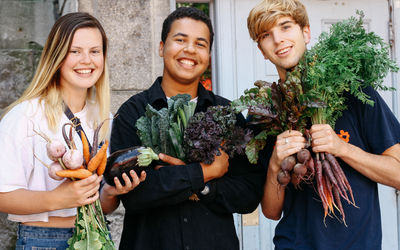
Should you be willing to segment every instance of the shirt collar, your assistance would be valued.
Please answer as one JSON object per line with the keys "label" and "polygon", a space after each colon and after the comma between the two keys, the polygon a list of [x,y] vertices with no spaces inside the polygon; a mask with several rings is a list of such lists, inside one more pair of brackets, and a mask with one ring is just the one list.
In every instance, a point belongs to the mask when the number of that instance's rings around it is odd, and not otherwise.
{"label": "shirt collar", "polygon": [[[162,77],[158,77],[153,84],[149,89],[149,103],[154,107],[159,107],[157,108],[166,107],[167,105],[167,99],[165,94],[163,91],[162,86],[161,88]],[[207,107],[213,105],[213,100],[211,92],[206,90],[203,85],[200,82],[198,85],[198,97],[197,106],[202,107]]]}
{"label": "shirt collar", "polygon": [[198,85],[198,98],[197,107],[202,109],[197,111],[206,111],[203,109],[205,109],[209,106],[215,105],[213,100],[214,100],[212,96],[213,95],[211,91],[206,90],[202,84],[200,82]]}
{"label": "shirt collar", "polygon": [[149,89],[149,104],[153,106],[154,107],[159,106],[159,108],[168,106],[167,105],[167,99],[165,94],[163,91],[162,86],[161,88],[162,77],[158,77],[154,82],[152,86]]}

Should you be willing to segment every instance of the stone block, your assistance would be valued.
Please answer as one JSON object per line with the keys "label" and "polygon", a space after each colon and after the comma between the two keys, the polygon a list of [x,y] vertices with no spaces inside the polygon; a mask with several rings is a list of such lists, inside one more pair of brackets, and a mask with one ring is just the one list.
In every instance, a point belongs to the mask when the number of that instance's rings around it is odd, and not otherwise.
{"label": "stone block", "polygon": [[9,49],[7,50],[0,50],[0,109],[4,110],[3,109],[18,98],[29,84],[34,74],[34,71],[38,63],[40,57],[41,51],[34,49]]}
{"label": "stone block", "polygon": [[113,91],[111,97],[111,113],[115,115],[120,106],[127,100],[132,96],[142,91],[140,90],[132,90],[130,91]]}
{"label": "stone block", "polygon": [[123,227],[123,222],[125,211],[125,210],[122,204],[120,204],[120,206],[112,213],[106,216],[107,221],[111,222],[108,224],[112,239],[114,242],[117,249],[119,245]]}
{"label": "stone block", "polygon": [[7,214],[1,213],[0,214],[0,249],[3,250],[11,250],[15,249],[16,233],[18,224],[14,222],[7,220]]}
{"label": "stone block", "polygon": [[136,0],[134,1],[100,1],[93,5],[93,15],[97,17],[103,25],[109,40],[108,64],[110,69],[111,82],[113,90],[140,89],[145,89],[151,81],[152,57],[152,37],[150,7],[150,1],[144,0]]}
{"label": "stone block", "polygon": [[0,3],[0,49],[15,48],[26,48],[26,43],[30,41],[34,41],[42,45],[43,45],[54,22],[53,9],[52,1],[40,0],[32,1],[2,0]]}

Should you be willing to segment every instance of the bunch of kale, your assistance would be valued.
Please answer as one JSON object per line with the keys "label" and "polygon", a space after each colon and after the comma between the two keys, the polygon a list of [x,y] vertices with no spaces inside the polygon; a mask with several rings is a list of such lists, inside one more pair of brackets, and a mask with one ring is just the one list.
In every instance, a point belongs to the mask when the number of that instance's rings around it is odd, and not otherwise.
{"label": "bunch of kale", "polygon": [[192,162],[203,162],[210,165],[214,160],[214,155],[220,155],[219,149],[223,150],[232,157],[235,153],[239,154],[243,154],[246,146],[251,137],[251,132],[240,127],[236,126],[236,116],[232,109],[228,106],[217,106],[209,107],[206,112],[201,112],[194,114],[196,103],[190,102],[191,96],[183,93],[170,98],[168,101],[168,107],[157,110],[150,105],[147,105],[145,114],[137,120],[136,125],[138,134],[143,146],[152,148],[155,153],[163,153],[180,159],[187,163]]}
{"label": "bunch of kale", "polygon": [[236,154],[243,154],[247,143],[251,140],[251,131],[236,126],[236,116],[230,106],[213,106],[208,108],[206,112],[201,112],[197,113],[189,119],[189,123],[184,133],[184,147],[186,158],[188,162],[203,162],[210,165],[214,160],[214,155],[220,155],[220,149],[226,152],[231,158]]}
{"label": "bunch of kale", "polygon": [[163,153],[180,159],[185,161],[185,155],[182,147],[183,143],[183,136],[184,130],[187,126],[189,118],[193,115],[196,105],[194,102],[190,102],[191,96],[187,94],[179,94],[168,99],[168,107],[157,110],[150,105],[146,105],[146,111],[144,115],[138,119],[136,123],[137,133],[141,141],[143,146],[152,148],[155,153]]}

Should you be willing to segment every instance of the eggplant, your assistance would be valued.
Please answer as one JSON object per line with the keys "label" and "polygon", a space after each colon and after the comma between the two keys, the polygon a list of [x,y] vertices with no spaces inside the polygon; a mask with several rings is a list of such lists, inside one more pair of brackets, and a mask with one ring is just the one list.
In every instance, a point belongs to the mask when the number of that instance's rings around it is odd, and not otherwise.
{"label": "eggplant", "polygon": [[122,185],[125,185],[125,182],[122,177],[123,172],[124,174],[125,172],[132,182],[130,174],[129,175],[130,170],[134,170],[139,177],[142,171],[148,169],[153,160],[159,160],[158,155],[154,153],[151,148],[147,148],[140,146],[136,146],[116,151],[109,156],[107,160],[106,168],[104,174],[105,181],[110,185],[115,186],[114,177],[118,177]]}

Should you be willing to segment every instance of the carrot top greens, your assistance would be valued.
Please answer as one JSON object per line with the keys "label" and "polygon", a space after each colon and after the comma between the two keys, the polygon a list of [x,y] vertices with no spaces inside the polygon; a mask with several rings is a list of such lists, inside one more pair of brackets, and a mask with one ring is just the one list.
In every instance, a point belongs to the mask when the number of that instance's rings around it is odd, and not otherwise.
{"label": "carrot top greens", "polygon": [[305,59],[299,65],[299,70],[302,72],[305,91],[308,100],[318,100],[325,104],[322,111],[313,119],[314,123],[327,123],[334,126],[337,119],[347,107],[344,104],[345,99],[342,93],[347,92],[356,97],[362,102],[370,105],[374,104],[367,94],[363,93],[363,88],[370,87],[381,90],[394,90],[382,84],[389,71],[395,72],[399,70],[396,64],[389,56],[389,48],[382,38],[377,35],[373,32],[367,32],[364,27],[364,13],[357,10],[358,18],[354,17],[332,25],[329,33],[322,33],[317,44],[310,49],[305,55]]}

